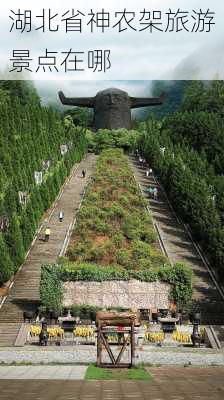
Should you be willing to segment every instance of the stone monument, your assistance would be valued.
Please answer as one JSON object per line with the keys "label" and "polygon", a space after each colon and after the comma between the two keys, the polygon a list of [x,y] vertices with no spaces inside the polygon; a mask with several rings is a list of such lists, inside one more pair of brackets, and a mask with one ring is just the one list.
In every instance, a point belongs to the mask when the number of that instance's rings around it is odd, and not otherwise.
{"label": "stone monument", "polygon": [[63,92],[59,91],[59,97],[63,105],[93,108],[94,110],[94,126],[96,130],[101,129],[115,129],[122,128],[131,129],[131,109],[150,106],[163,105],[164,95],[156,98],[151,98],[147,97],[145,98],[131,97],[124,91],[114,88],[110,88],[105,90],[98,92],[95,97],[68,98],[64,96]]}

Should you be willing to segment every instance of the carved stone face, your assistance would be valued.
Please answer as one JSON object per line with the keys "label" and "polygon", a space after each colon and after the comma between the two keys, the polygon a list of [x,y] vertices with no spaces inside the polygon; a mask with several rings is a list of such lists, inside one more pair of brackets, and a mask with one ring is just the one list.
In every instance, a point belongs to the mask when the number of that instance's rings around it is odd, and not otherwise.
{"label": "carved stone face", "polygon": [[94,125],[96,129],[115,129],[122,128],[131,129],[131,109],[135,108],[159,105],[163,104],[163,97],[155,98],[143,98],[129,97],[127,93],[119,89],[111,88],[98,92],[95,97],[68,98],[64,96],[63,92],[59,92],[59,97],[62,103],[63,104],[71,106],[94,108]]}
{"label": "carved stone face", "polygon": [[95,124],[97,129],[104,128],[110,129],[114,129],[124,127],[130,130],[131,122],[130,100],[127,93],[121,90],[117,89],[107,89],[100,92],[96,95],[95,102]]}
{"label": "carved stone face", "polygon": [[101,107],[101,109],[106,110],[113,108],[128,107],[129,109],[129,97],[127,93],[117,89],[108,89],[98,93],[96,97],[96,106]]}

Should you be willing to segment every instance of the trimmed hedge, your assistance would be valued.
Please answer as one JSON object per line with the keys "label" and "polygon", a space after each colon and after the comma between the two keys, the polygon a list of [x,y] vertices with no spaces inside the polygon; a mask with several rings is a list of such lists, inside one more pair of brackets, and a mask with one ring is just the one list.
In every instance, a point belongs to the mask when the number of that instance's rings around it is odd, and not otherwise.
{"label": "trimmed hedge", "polygon": [[62,306],[63,291],[62,282],[60,278],[60,270],[57,265],[46,265],[41,268],[40,292],[41,304],[48,309],[55,310],[61,310]]}

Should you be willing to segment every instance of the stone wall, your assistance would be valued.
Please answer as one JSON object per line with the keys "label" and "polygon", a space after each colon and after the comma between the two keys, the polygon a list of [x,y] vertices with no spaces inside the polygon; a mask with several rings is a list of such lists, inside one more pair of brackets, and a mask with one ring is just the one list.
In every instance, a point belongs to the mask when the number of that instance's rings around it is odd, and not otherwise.
{"label": "stone wall", "polygon": [[93,305],[104,308],[105,307],[120,307],[138,309],[157,308],[166,309],[169,305],[169,294],[172,287],[168,284],[159,282],[160,281],[152,282],[143,282],[136,280],[132,280],[128,281],[115,281],[93,282],[78,281],[74,282],[66,282],[63,284],[64,296],[63,303],[66,308],[74,304],[84,304]]}

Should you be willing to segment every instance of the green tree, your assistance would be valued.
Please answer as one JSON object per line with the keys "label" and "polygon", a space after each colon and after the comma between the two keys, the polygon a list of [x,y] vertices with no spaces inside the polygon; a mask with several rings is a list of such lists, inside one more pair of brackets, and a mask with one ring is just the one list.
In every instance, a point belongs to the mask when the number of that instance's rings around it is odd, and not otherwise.
{"label": "green tree", "polygon": [[24,260],[25,252],[23,244],[23,241],[19,223],[19,221],[17,216],[14,212],[10,220],[9,227],[9,228],[6,235],[6,242],[9,248],[11,257],[16,267],[20,266]]}
{"label": "green tree", "polygon": [[5,282],[9,280],[12,275],[14,271],[14,269],[12,261],[11,261],[9,253],[3,236],[1,232],[0,234],[0,255],[1,253],[0,262],[0,283],[1,285]]}

